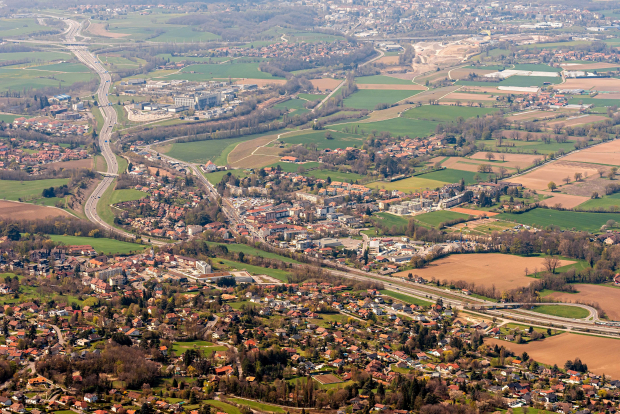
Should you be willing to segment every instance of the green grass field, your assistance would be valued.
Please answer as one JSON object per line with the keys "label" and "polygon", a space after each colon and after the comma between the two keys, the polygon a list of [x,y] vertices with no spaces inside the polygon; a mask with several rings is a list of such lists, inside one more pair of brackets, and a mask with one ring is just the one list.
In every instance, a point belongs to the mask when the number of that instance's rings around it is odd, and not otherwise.
{"label": "green grass field", "polygon": [[28,35],[31,35],[38,32],[48,31],[53,28],[45,26],[39,25],[36,19],[32,18],[18,19],[0,19],[0,38],[11,37],[16,37]]}
{"label": "green grass field", "polygon": [[143,245],[106,238],[98,238],[74,236],[62,235],[47,235],[53,242],[59,242],[65,245],[91,245],[98,253],[107,254],[129,254],[133,252],[143,251],[146,247]]}
{"label": "green grass field", "polygon": [[19,115],[1,114],[0,115],[0,122],[11,123],[15,120],[14,119],[18,118],[21,116]]}
{"label": "green grass field", "polygon": [[213,400],[206,400],[206,403],[227,414],[242,414],[240,410],[236,407],[232,405],[225,403],[221,401]]}
{"label": "green grass field", "polygon": [[329,177],[332,181],[355,182],[365,177],[356,173],[324,170],[313,170],[311,171],[307,171],[304,175],[326,180]]}
{"label": "green grass field", "polygon": [[562,305],[542,305],[538,306],[535,306],[532,311],[544,314],[561,317],[578,319],[582,319],[588,317],[589,313],[586,309],[574,306]]}
{"label": "green grass field", "polygon": [[477,182],[474,177],[477,175],[484,181],[488,180],[488,176],[491,174],[481,173],[477,173],[469,171],[465,171],[453,169],[444,169],[432,172],[416,176],[420,178],[449,183],[459,183],[462,177],[467,185],[472,184]]}
{"label": "green grass field", "polygon": [[383,75],[374,75],[370,76],[364,76],[355,78],[355,82],[359,84],[374,84],[395,85],[408,85],[412,84],[412,81],[392,77]]}
{"label": "green grass field", "polygon": [[379,181],[368,184],[367,186],[370,187],[389,190],[400,190],[406,193],[411,193],[429,189],[433,189],[444,186],[447,182],[440,181],[423,178],[416,176],[401,180],[392,182],[387,182]]}
{"label": "green grass field", "polygon": [[122,189],[120,190],[115,190],[112,194],[110,200],[111,204],[115,204],[128,201],[139,200],[147,196],[145,192],[133,189]]}
{"label": "green grass field", "polygon": [[395,226],[399,228],[403,228],[408,225],[409,219],[404,217],[398,216],[390,213],[384,212],[380,212],[372,215],[372,219],[377,219],[382,225],[390,228]]}
{"label": "green grass field", "polygon": [[552,84],[560,84],[562,79],[561,77],[533,76],[512,76],[499,82],[468,81],[459,80],[456,84],[468,86],[478,86],[491,87],[504,86],[527,87],[541,87],[546,86],[547,83]]}
{"label": "green grass field", "polygon": [[394,136],[425,137],[434,133],[438,123],[433,121],[418,120],[401,117],[381,121],[361,123],[359,122],[333,125],[328,128],[340,131],[347,129],[351,130],[357,126],[360,131],[362,130],[367,134],[372,131],[384,132],[388,132]]}
{"label": "green grass field", "polygon": [[290,100],[277,104],[274,107],[276,108],[289,110],[289,116],[300,115],[310,111],[303,106],[308,102],[306,100],[300,99],[290,99]]}
{"label": "green grass field", "polygon": [[[289,283],[288,273],[284,270],[268,268],[261,267],[224,259],[218,259],[215,263],[215,268],[219,270],[245,270],[250,273],[254,275],[267,275],[286,283]],[[223,264],[219,264],[220,261]]]}
{"label": "green grass field", "polygon": [[282,171],[289,172],[298,172],[299,168],[302,167],[306,170],[306,174],[310,174],[312,172],[308,170],[319,168],[320,163],[316,162],[307,162],[303,164],[296,164],[283,162],[279,162],[266,166],[268,167],[275,168],[279,165]]}
{"label": "green grass field", "polygon": [[52,187],[58,187],[69,183],[69,179],[51,179],[27,181],[18,181],[4,180],[0,181],[0,199],[11,200],[16,201],[20,200],[24,201],[42,198],[42,190]]}
{"label": "green grass field", "polygon": [[514,70],[534,71],[545,72],[554,72],[558,73],[564,70],[560,67],[552,67],[547,65],[541,64],[515,64],[514,66]]}
{"label": "green grass field", "polygon": [[203,32],[194,30],[190,27],[179,26],[169,27],[163,26],[165,33],[151,39],[150,41],[171,43],[180,42],[180,43],[187,42],[205,42],[220,39],[220,36],[209,32]]}
{"label": "green grass field", "polygon": [[11,67],[0,68],[0,91],[31,89],[34,90],[47,87],[67,87],[79,82],[87,82],[93,79],[95,75],[87,71],[80,73],[67,73],[33,69],[22,69]]}
{"label": "green grass field", "polygon": [[[597,107],[607,107],[620,106],[620,99],[591,98],[587,96],[573,96],[569,101],[570,104],[591,104]],[[597,96],[605,97],[605,94],[601,94]]]}
{"label": "green grass field", "polygon": [[74,57],[71,53],[58,51],[32,51],[30,52],[18,52],[0,53],[0,62],[7,61],[11,61],[28,59],[31,62],[46,62],[71,59]]}
{"label": "green grass field", "polygon": [[[514,145],[514,148],[508,148],[509,152],[534,153],[535,150],[539,154],[546,154],[556,152],[561,149],[567,152],[573,150],[574,150],[574,141],[569,141],[562,143],[558,143],[553,141],[547,144],[541,141],[531,141],[527,142],[523,141],[517,141],[508,139],[503,141],[502,151],[506,150],[506,147]],[[489,143],[487,148],[494,150],[498,150],[497,144],[496,140]]]}
{"label": "green grass field", "polygon": [[434,211],[432,212],[420,214],[415,216],[415,220],[423,223],[433,227],[437,227],[443,222],[450,220],[463,219],[468,219],[469,215],[450,211]]}
{"label": "green grass field", "polygon": [[288,411],[280,407],[268,404],[258,402],[254,401],[249,401],[244,399],[238,398],[229,398],[229,400],[241,405],[244,405],[261,411],[262,412],[281,413],[285,413]]}
{"label": "green grass field", "polygon": [[348,97],[344,99],[344,106],[350,108],[373,110],[379,104],[393,104],[417,94],[422,91],[381,90],[369,90],[358,90]]}
{"label": "green grass field", "polygon": [[[256,248],[243,244],[225,244],[225,245],[229,252],[235,252],[237,253],[242,252],[248,256],[253,256],[274,259],[289,263],[294,263],[299,264],[300,262],[290,258],[276,254],[277,253],[266,252]],[[211,242],[205,242],[210,246],[219,246],[219,243]]]}
{"label": "green grass field", "polygon": [[495,218],[543,228],[553,224],[563,229],[582,231],[598,232],[602,226],[609,220],[620,221],[620,214],[616,213],[597,213],[566,211],[561,211],[549,209],[537,208],[521,214],[502,213],[494,217]]}
{"label": "green grass field", "polygon": [[298,94],[298,96],[300,99],[304,99],[308,101],[315,101],[324,99],[324,98],[328,96],[325,94],[313,94],[302,93]]}
{"label": "green grass field", "polygon": [[[357,146],[358,148],[362,146],[365,140],[364,136],[351,133],[338,132],[332,131],[315,131],[311,132],[307,132],[296,135],[283,136],[281,140],[288,144],[296,145],[301,144],[303,145],[313,143],[317,144],[317,149],[323,149],[327,148],[332,149],[343,148]],[[329,133],[333,139],[329,140],[326,137],[326,133]],[[335,130],[339,126],[334,126]]]}
{"label": "green grass field", "polygon": [[184,143],[174,143],[169,146],[164,147],[163,153],[170,157],[178,159],[186,162],[201,163],[205,163],[210,160],[214,162],[218,161],[217,165],[226,165],[227,161],[222,155],[226,153],[226,159],[228,155],[239,143],[267,135],[268,134],[256,134],[233,138],[197,141]]}
{"label": "green grass field", "polygon": [[401,301],[405,303],[418,305],[419,306],[429,306],[433,303],[426,301],[410,296],[390,290],[379,290],[383,295],[388,296]]}
{"label": "green grass field", "polygon": [[165,77],[168,79],[186,79],[192,81],[198,81],[214,79],[242,78],[269,79],[283,79],[280,77],[276,77],[268,73],[259,71],[258,67],[260,63],[236,63],[215,64],[201,64],[191,65],[183,69],[181,73],[175,73]]}
{"label": "green grass field", "polygon": [[582,209],[586,210],[602,208],[603,209],[608,209],[613,206],[620,207],[620,193],[616,193],[611,195],[596,199],[590,199],[576,207],[578,209]]}
{"label": "green grass field", "polygon": [[478,117],[499,111],[497,108],[479,108],[463,106],[428,105],[425,105],[420,107],[409,109],[401,115],[406,118],[430,121],[443,122],[454,121],[461,117],[465,119]]}

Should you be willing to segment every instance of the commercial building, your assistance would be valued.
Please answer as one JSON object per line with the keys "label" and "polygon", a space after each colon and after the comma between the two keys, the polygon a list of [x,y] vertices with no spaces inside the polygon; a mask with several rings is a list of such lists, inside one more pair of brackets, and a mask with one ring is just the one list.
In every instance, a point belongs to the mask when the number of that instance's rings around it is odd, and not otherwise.
{"label": "commercial building", "polygon": [[218,91],[218,93],[214,93],[197,95],[187,95],[175,96],[174,101],[174,105],[178,107],[183,106],[187,107],[191,109],[200,110],[218,105],[221,101],[221,95]]}

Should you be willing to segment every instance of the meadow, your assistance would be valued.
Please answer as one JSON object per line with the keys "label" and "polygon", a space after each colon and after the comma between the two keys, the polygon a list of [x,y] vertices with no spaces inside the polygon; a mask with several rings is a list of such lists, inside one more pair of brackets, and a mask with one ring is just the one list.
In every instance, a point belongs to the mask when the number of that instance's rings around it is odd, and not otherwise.
{"label": "meadow", "polygon": [[563,305],[542,305],[538,306],[535,306],[532,311],[544,314],[549,315],[567,318],[582,319],[588,317],[589,313],[586,309],[575,306]]}
{"label": "meadow", "polygon": [[119,189],[121,190],[116,190],[112,193],[111,198],[111,204],[115,204],[128,201],[139,200],[147,196],[147,193],[138,190],[132,189]]}
{"label": "meadow", "polygon": [[464,180],[466,185],[474,184],[478,181],[475,178],[477,174],[482,181],[486,181],[491,174],[481,173],[452,169],[448,168],[416,176],[421,178],[449,183],[458,183],[462,179]]}
{"label": "meadow", "polygon": [[260,63],[234,63],[234,61],[230,63],[216,64],[199,64],[191,65],[185,68],[179,73],[174,73],[166,77],[166,79],[186,79],[192,81],[197,81],[215,79],[241,78],[268,79],[282,79],[284,78],[274,76],[269,73],[261,72],[258,67]]}
{"label": "meadow", "polygon": [[380,90],[365,90],[358,90],[348,97],[344,99],[344,106],[350,108],[374,110],[378,104],[387,104],[391,105],[414,95],[422,91]]}
{"label": "meadow", "polygon": [[[235,146],[240,143],[265,134],[258,134],[232,138],[197,141],[192,142],[168,144],[164,147],[162,147],[160,151],[168,156],[182,161],[196,163],[205,163],[210,160],[214,161],[226,151],[230,153]],[[225,158],[219,161],[222,165],[226,165]]]}
{"label": "meadow", "polygon": [[479,108],[463,106],[428,105],[424,105],[416,108],[412,108],[404,112],[402,116],[406,118],[430,121],[441,122],[455,121],[460,117],[467,119],[482,116],[499,111],[495,108]]}
{"label": "meadow", "polygon": [[406,117],[400,117],[382,121],[370,122],[349,123],[333,125],[328,128],[340,131],[347,129],[351,130],[356,127],[361,130],[367,133],[373,131],[384,132],[388,132],[394,136],[425,137],[434,133],[438,122],[404,118]]}
{"label": "meadow", "polygon": [[0,91],[31,89],[38,89],[48,87],[70,86],[78,82],[88,82],[96,76],[92,73],[87,71],[81,72],[61,72],[41,70],[37,68],[30,69],[10,68],[0,68]]}
{"label": "meadow", "polygon": [[417,192],[421,190],[441,188],[446,184],[446,182],[422,178],[420,175],[392,182],[377,181],[366,185],[370,187],[389,190],[399,190],[408,193]]}
{"label": "meadow", "polygon": [[360,77],[355,78],[355,82],[359,84],[371,84],[394,85],[411,85],[412,81],[392,77],[383,75],[374,75],[370,76],[366,76]]}
{"label": "meadow", "polygon": [[23,19],[0,19],[0,38],[15,37],[23,36],[45,31],[50,31],[50,27],[39,25],[35,18],[25,18]]}
{"label": "meadow", "polygon": [[308,102],[306,100],[300,99],[292,99],[277,104],[273,107],[281,109],[285,109],[289,111],[289,116],[300,115],[310,111],[303,106]]}
{"label": "meadow", "polygon": [[38,199],[42,198],[42,190],[52,187],[58,187],[69,183],[69,179],[59,178],[61,179],[50,179],[27,181],[20,181],[4,180],[0,181],[0,199],[11,200],[16,201],[20,200],[24,201],[28,199]]}
{"label": "meadow", "polygon": [[396,299],[405,303],[418,305],[419,306],[430,306],[432,303],[401,293],[383,289],[384,290],[380,290],[381,294]]}
{"label": "meadow", "polygon": [[464,214],[450,211],[435,211],[421,214],[415,216],[415,220],[428,225],[432,227],[438,227],[442,223],[450,220],[465,219],[469,218],[468,214]]}
{"label": "meadow", "polygon": [[495,217],[495,218],[543,228],[552,225],[557,226],[563,229],[581,231],[598,232],[602,226],[609,220],[618,220],[620,215],[616,213],[596,213],[554,210],[550,209],[537,208],[527,212],[519,214],[502,213]]}
{"label": "meadow", "polygon": [[0,62],[6,61],[10,61],[27,59],[31,62],[47,62],[61,60],[71,59],[74,57],[73,54],[67,52],[53,51],[30,51],[28,52],[16,52],[0,53]]}
{"label": "meadow", "polygon": [[[354,146],[361,147],[365,140],[365,137],[358,135],[347,133],[332,131],[314,131],[296,135],[287,136],[280,139],[286,143],[294,145],[300,144],[305,145],[315,143],[318,149],[323,149],[327,148],[331,149],[351,147]],[[333,139],[326,139],[326,133],[329,133]],[[333,128],[337,129],[339,126],[337,125]]]}
{"label": "meadow", "polygon": [[608,209],[611,207],[620,207],[620,193],[616,193],[611,195],[595,199],[590,199],[585,202],[581,204],[576,208],[580,209],[589,210],[601,208],[604,209]]}
{"label": "meadow", "polygon": [[147,246],[129,242],[106,238],[98,238],[64,235],[47,235],[52,241],[61,243],[64,245],[91,245],[98,253],[105,254],[130,254],[130,253],[144,250]]}

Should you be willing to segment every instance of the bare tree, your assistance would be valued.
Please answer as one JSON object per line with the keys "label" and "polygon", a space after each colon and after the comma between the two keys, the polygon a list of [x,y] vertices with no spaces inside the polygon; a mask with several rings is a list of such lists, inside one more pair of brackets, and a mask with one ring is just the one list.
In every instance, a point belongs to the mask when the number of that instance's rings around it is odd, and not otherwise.
{"label": "bare tree", "polygon": [[555,256],[546,256],[544,260],[544,265],[547,271],[553,273],[555,273],[556,268],[560,265],[560,260]]}

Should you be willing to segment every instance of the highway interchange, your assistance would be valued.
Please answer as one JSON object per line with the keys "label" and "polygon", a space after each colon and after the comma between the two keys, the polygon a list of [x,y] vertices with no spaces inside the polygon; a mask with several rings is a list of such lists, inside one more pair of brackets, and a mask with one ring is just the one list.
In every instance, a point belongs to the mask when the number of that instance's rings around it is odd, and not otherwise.
{"label": "highway interchange", "polygon": [[[553,316],[522,309],[520,307],[527,304],[518,303],[512,304],[501,304],[465,295],[461,293],[425,284],[419,284],[403,279],[366,273],[356,269],[344,267],[334,268],[334,263],[325,261],[321,263],[325,270],[338,277],[374,282],[383,282],[386,290],[407,295],[421,300],[433,302],[439,299],[446,305],[465,310],[473,315],[489,319],[494,317],[503,322],[519,322],[534,326],[552,326],[556,329],[595,332],[604,336],[620,336],[620,326],[601,325],[597,310],[589,306],[577,304],[561,304],[585,308],[589,314],[587,318],[579,320]],[[135,235],[116,228],[102,220],[97,211],[97,205],[106,191],[113,183],[119,172],[117,159],[111,147],[112,130],[117,121],[117,111],[109,104],[108,95],[112,78],[97,57],[90,52],[86,46],[77,41],[76,37],[80,36],[81,24],[71,19],[62,19],[69,26],[63,34],[66,40],[65,44],[76,56],[83,63],[99,75],[101,81],[97,91],[97,99],[104,123],[98,138],[100,149],[108,168],[102,180],[87,200],[85,207],[86,215],[89,220],[111,231],[129,238],[136,238]],[[222,203],[222,210],[232,224],[238,223],[241,219],[230,205],[222,202],[214,187],[201,172],[198,165],[184,162],[159,153],[162,159],[179,163],[191,171],[206,188],[209,196],[213,200]],[[156,150],[147,145],[144,149],[154,154]],[[151,241],[155,245],[165,245],[160,241]],[[560,305],[554,302],[546,305]]]}

